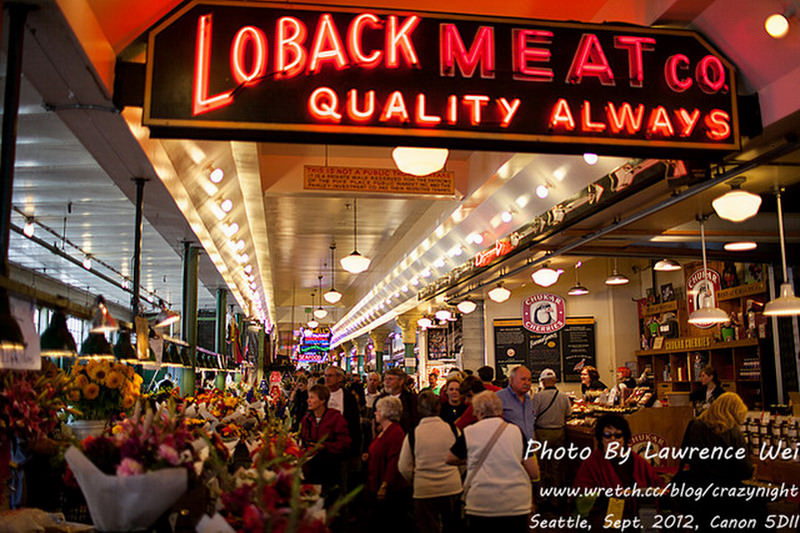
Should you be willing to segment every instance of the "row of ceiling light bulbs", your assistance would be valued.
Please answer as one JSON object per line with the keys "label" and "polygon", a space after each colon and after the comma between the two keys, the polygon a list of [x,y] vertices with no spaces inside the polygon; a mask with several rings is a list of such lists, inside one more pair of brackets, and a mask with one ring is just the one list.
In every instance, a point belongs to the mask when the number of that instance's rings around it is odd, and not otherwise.
{"label": "row of ceiling light bulbs", "polygon": [[[392,157],[399,170],[412,175],[422,176],[443,170],[449,153],[447,149],[398,147],[392,151]],[[357,243],[352,253],[340,260],[342,266],[346,271],[357,274],[366,271],[371,260],[357,251]],[[503,301],[510,296],[510,292],[501,285],[490,291],[490,299],[493,295]],[[479,246],[484,240],[483,233],[473,232],[466,237],[466,243]],[[432,276],[431,267],[426,267],[419,275],[412,278],[410,282],[414,287],[420,285],[420,277],[427,278]],[[385,308],[394,297],[400,298],[400,292],[409,292],[409,285],[404,285],[401,289],[381,302],[380,308]],[[549,185],[541,184],[534,189],[538,198],[545,199],[549,196]],[[460,304],[459,310],[465,314],[472,312],[477,304],[465,299]],[[334,304],[342,296],[332,287],[325,295],[325,299]],[[595,165],[600,158],[594,153],[584,153],[583,158],[588,165]],[[500,221],[507,224],[513,220],[513,212],[504,210],[499,216]],[[451,257],[457,257],[463,254],[463,247],[457,244],[446,253]],[[438,270],[446,268],[446,257],[441,257],[431,264]],[[549,269],[541,269],[534,274],[536,282],[537,276],[548,276],[557,271]],[[354,242],[357,236],[356,206],[354,200]],[[328,298],[328,294],[340,296],[333,301]],[[551,282],[547,286],[557,281],[557,277]],[[429,319],[425,318],[422,323]]]}
{"label": "row of ceiling light bulbs", "polygon": [[[737,182],[730,191],[712,201],[712,206],[719,217],[734,222],[742,222],[757,214],[761,204],[761,196],[737,188],[741,182]],[[787,277],[781,201],[779,192],[777,196],[780,238],[785,282],[781,286],[781,296],[768,303],[763,313],[768,316],[784,316],[800,314],[800,298],[796,297]],[[704,307],[696,310],[689,317],[689,323],[723,323],[729,320],[728,313],[716,307]],[[545,265],[532,274],[533,281],[539,286],[548,287],[556,283],[563,272],[562,269],[555,270]],[[512,292],[500,283],[487,293],[488,297],[496,303],[502,303],[510,298]],[[620,286],[630,283],[630,279],[618,271],[616,257],[612,274],[606,278],[605,284],[611,286]],[[682,268],[678,262],[664,258],[653,264],[654,271],[676,271]],[[576,296],[588,294],[589,290],[580,283],[577,270],[583,265],[579,260],[575,265],[576,279],[575,285],[569,289],[567,295]],[[729,251],[753,250],[757,244],[749,242],[725,243],[725,249]],[[701,218],[700,225],[704,277],[707,282],[707,267],[704,222]],[[465,298],[457,306],[462,313],[467,314],[475,310],[477,304]],[[433,323],[428,317],[422,317],[417,324],[423,328],[430,327]],[[450,312],[443,310],[436,313],[446,313]]]}
{"label": "row of ceiling light bulbs", "polygon": [[[246,243],[242,238],[237,240],[236,236],[240,229],[238,224],[234,221],[223,225],[223,232],[229,240],[229,244],[236,262],[242,265],[241,275],[247,283],[252,309],[255,310],[262,322],[266,323],[266,315],[263,301],[259,292],[253,267],[249,260],[249,254],[245,251]],[[230,213],[234,207],[232,199],[226,198],[221,200],[218,206],[220,211],[215,210],[217,218],[222,222]],[[215,186],[220,184],[224,178],[224,171],[220,168],[213,168],[209,174],[209,181]]]}

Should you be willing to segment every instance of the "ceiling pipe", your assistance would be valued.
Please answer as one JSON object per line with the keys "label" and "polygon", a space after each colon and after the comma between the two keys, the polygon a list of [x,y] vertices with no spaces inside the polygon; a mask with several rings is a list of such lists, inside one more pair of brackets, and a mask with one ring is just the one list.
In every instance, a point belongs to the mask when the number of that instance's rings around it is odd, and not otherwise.
{"label": "ceiling pipe", "polygon": [[[800,149],[800,142],[794,138],[787,138],[785,143],[756,157],[749,162],[740,164],[735,167],[720,174],[716,177],[692,186],[652,206],[620,220],[616,220],[608,226],[578,239],[574,242],[557,249],[550,254],[531,261],[526,261],[523,265],[508,271],[501,275],[481,282],[469,289],[448,296],[448,299],[460,299],[477,290],[494,285],[503,279],[514,275],[543,263],[559,255],[564,255],[587,243],[654,214],[666,208],[692,197],[717,185],[778,158],[785,156]],[[425,301],[430,300],[447,291],[446,288],[430,295]],[[503,263],[499,263],[495,268],[502,268]]]}
{"label": "ceiling pipe", "polygon": [[[77,259],[63,251],[59,248],[45,241],[34,235],[26,238],[39,245],[56,255],[82,268],[83,269],[82,261]],[[127,293],[132,294],[132,289],[127,288],[123,285],[107,275],[97,271],[97,269],[84,270]],[[158,307],[158,302],[140,294],[140,299],[145,301],[152,306]],[[23,229],[12,222],[9,228],[23,236]]]}

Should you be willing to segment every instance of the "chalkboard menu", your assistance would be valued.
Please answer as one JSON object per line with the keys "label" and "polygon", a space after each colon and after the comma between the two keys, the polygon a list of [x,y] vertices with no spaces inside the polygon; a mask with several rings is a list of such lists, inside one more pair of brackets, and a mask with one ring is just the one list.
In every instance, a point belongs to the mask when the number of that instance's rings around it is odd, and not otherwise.
{"label": "chalkboard menu", "polygon": [[579,382],[582,368],[589,365],[595,366],[595,326],[593,318],[578,318],[574,319],[567,319],[567,323],[561,332],[562,340],[563,368],[563,381],[568,382]]}
{"label": "chalkboard menu", "polygon": [[533,381],[538,382],[540,372],[547,368],[557,371],[559,378],[562,374],[561,369],[561,352],[560,331],[544,334],[539,334],[530,332],[528,338],[529,346],[527,367],[531,371]]}
{"label": "chalkboard menu", "polygon": [[571,382],[579,381],[580,370],[585,365],[595,365],[595,329],[593,317],[566,318],[566,326],[557,332],[546,334],[537,334],[529,331],[523,327],[521,319],[499,319],[494,321],[494,332],[496,371],[498,377],[507,376],[510,368],[522,364],[531,370],[533,380],[537,382],[540,372],[546,368],[550,368],[556,371],[560,380]]}

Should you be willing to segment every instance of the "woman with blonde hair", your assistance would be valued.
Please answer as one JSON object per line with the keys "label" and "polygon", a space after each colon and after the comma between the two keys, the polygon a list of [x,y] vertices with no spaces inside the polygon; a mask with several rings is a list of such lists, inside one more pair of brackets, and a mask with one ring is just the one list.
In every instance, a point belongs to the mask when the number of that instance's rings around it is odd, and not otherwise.
{"label": "woman with blonde hair", "polygon": [[[719,396],[699,418],[690,422],[683,439],[682,448],[689,453],[689,459],[682,461],[673,483],[685,483],[692,486],[705,488],[712,484],[718,487],[738,487],[751,478],[754,471],[749,451],[740,427],[746,418],[747,407],[737,394],[728,392]],[[711,531],[711,519],[718,515],[728,518],[759,519],[764,515],[765,508],[763,502],[749,501],[740,498],[711,496],[710,491],[707,496],[691,503],[689,511],[695,518],[700,531]]]}

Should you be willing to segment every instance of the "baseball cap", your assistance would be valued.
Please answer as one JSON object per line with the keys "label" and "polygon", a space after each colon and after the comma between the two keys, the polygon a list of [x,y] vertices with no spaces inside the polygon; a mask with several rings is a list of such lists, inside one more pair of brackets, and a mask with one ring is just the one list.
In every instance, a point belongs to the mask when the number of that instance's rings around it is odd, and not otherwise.
{"label": "baseball cap", "polygon": [[547,368],[542,371],[539,376],[539,380],[548,379],[556,379],[556,375],[555,371],[549,368]]}

